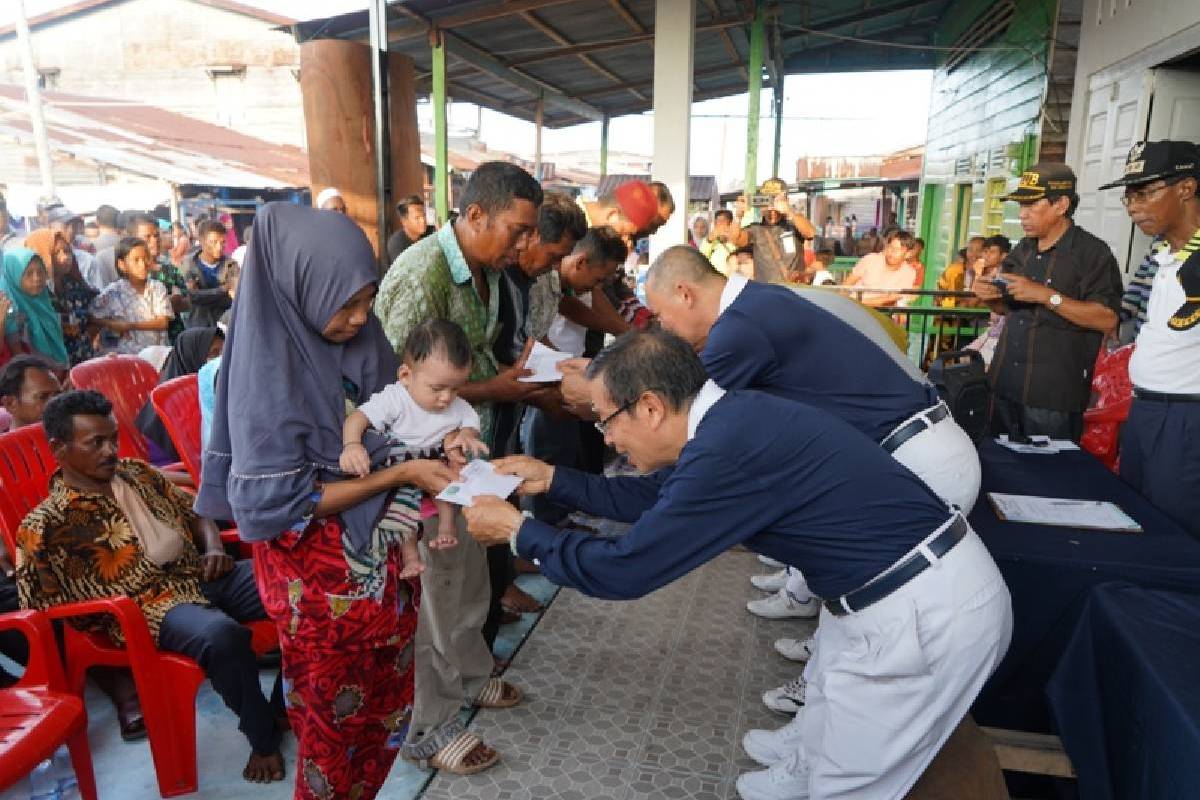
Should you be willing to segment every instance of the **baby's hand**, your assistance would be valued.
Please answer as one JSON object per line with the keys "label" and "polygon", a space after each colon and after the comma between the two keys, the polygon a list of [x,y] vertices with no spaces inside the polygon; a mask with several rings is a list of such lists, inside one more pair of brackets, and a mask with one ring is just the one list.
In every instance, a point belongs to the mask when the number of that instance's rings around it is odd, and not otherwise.
{"label": "baby's hand", "polygon": [[488,455],[489,449],[478,437],[478,433],[472,429],[464,428],[457,432],[456,444],[468,458],[475,458],[481,455]]}
{"label": "baby's hand", "polygon": [[364,446],[360,443],[351,442],[345,445],[339,460],[339,467],[347,473],[362,477],[368,474],[371,468],[370,459]]}

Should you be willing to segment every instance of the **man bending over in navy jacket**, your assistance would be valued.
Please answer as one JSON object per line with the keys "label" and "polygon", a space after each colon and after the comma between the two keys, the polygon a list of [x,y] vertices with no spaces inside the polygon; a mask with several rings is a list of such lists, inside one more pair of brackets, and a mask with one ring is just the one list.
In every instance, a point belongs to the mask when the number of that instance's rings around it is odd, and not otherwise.
{"label": "man bending over in navy jacket", "polygon": [[[961,719],[1008,646],[1012,625],[1009,593],[991,557],[963,517],[873,442],[843,421],[813,407],[755,391],[725,391],[709,380],[691,345],[668,332],[627,333],[599,355],[589,367],[593,406],[606,441],[650,476],[609,478],[551,466],[522,455],[496,461],[497,470],[523,477],[522,490],[603,517],[634,523],[626,535],[615,540],[556,528],[526,517],[505,501],[483,497],[465,511],[470,533],[484,545],[506,542],[522,557],[539,560],[545,577],[593,596],[616,599],[639,597],[673,581],[739,543],[801,569],[824,602],[815,650],[805,673],[810,686],[801,735],[786,752],[771,753],[771,768],[741,775],[737,786],[744,800],[798,800],[858,797],[903,798]],[[857,488],[865,483],[876,489],[868,498]]]}

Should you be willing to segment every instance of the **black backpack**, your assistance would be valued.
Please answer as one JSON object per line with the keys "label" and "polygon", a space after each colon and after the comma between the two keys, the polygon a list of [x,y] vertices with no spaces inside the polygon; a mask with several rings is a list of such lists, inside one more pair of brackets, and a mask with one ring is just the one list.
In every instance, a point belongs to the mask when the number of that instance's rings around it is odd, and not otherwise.
{"label": "black backpack", "polygon": [[928,376],[947,405],[953,418],[973,441],[978,442],[984,435],[988,422],[989,391],[984,362],[980,354],[972,349],[942,353],[936,357],[930,366]]}

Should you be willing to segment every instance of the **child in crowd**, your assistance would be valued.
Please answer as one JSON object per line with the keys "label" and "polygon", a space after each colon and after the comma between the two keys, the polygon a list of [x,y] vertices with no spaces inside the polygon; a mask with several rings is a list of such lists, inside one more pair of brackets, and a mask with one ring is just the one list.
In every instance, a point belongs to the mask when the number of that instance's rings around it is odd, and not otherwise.
{"label": "child in crowd", "polygon": [[[1011,250],[1011,241],[1001,234],[985,239],[981,257],[977,263],[978,276],[974,280],[994,280],[1001,270],[1002,263]],[[989,367],[1005,323],[1006,316],[992,312],[989,318],[989,326],[982,334],[969,344],[966,348],[979,351],[985,362]],[[974,301],[970,305],[976,305],[979,301]]]}
{"label": "child in crowd", "polygon": [[145,347],[168,345],[168,326],[174,314],[166,286],[151,277],[151,259],[146,241],[135,237],[121,238],[115,249],[115,262],[120,278],[105,288],[93,303],[93,318],[103,329],[104,351],[137,355]]}
{"label": "child in crowd", "polygon": [[[462,327],[446,319],[431,319],[414,328],[405,342],[397,382],[387,386],[348,416],[344,424],[340,466],[345,472],[362,477],[371,471],[370,458],[360,439],[368,426],[385,433],[394,440],[392,456],[400,460],[431,457],[444,448],[453,466],[461,467],[468,459],[489,450],[480,440],[480,419],[470,404],[458,396],[458,390],[468,379],[472,361],[470,344]],[[438,515],[438,535],[426,545],[434,550],[457,546],[456,507],[444,501],[433,501],[434,509],[415,487],[400,487],[377,527],[401,539],[403,562],[402,578],[414,578],[424,570],[417,546],[420,521]]]}
{"label": "child in crowd", "polygon": [[833,250],[827,248],[816,251],[813,263],[806,267],[803,282],[815,286],[825,286],[836,285],[837,281],[832,271],[835,256]]}

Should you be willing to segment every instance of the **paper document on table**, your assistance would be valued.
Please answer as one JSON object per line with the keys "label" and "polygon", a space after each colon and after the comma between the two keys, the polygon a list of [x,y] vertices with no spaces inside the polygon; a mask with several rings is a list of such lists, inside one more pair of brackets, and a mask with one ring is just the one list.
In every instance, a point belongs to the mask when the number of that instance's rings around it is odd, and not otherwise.
{"label": "paper document on table", "polygon": [[558,363],[566,359],[573,358],[571,354],[552,349],[539,342],[535,342],[526,363],[525,368],[531,371],[531,375],[521,377],[519,380],[523,382],[546,383],[561,382],[563,375],[557,368]]}
{"label": "paper document on table", "polygon": [[497,474],[494,467],[489,461],[473,460],[462,469],[459,480],[449,484],[435,499],[470,507],[477,496],[493,495],[502,498],[506,498],[515,491],[522,481],[521,477]]}
{"label": "paper document on table", "polygon": [[1007,434],[1002,434],[994,440],[1000,445],[1015,452],[1022,453],[1053,454],[1080,449],[1077,444],[1069,440],[1061,439],[1055,439],[1042,435],[1034,435],[1029,437],[1030,443],[1021,443],[1010,441]]}
{"label": "paper document on table", "polygon": [[1008,521],[1076,528],[1135,533],[1143,532],[1141,526],[1118,506],[1110,501],[1066,499],[988,492],[988,497],[999,518]]}

